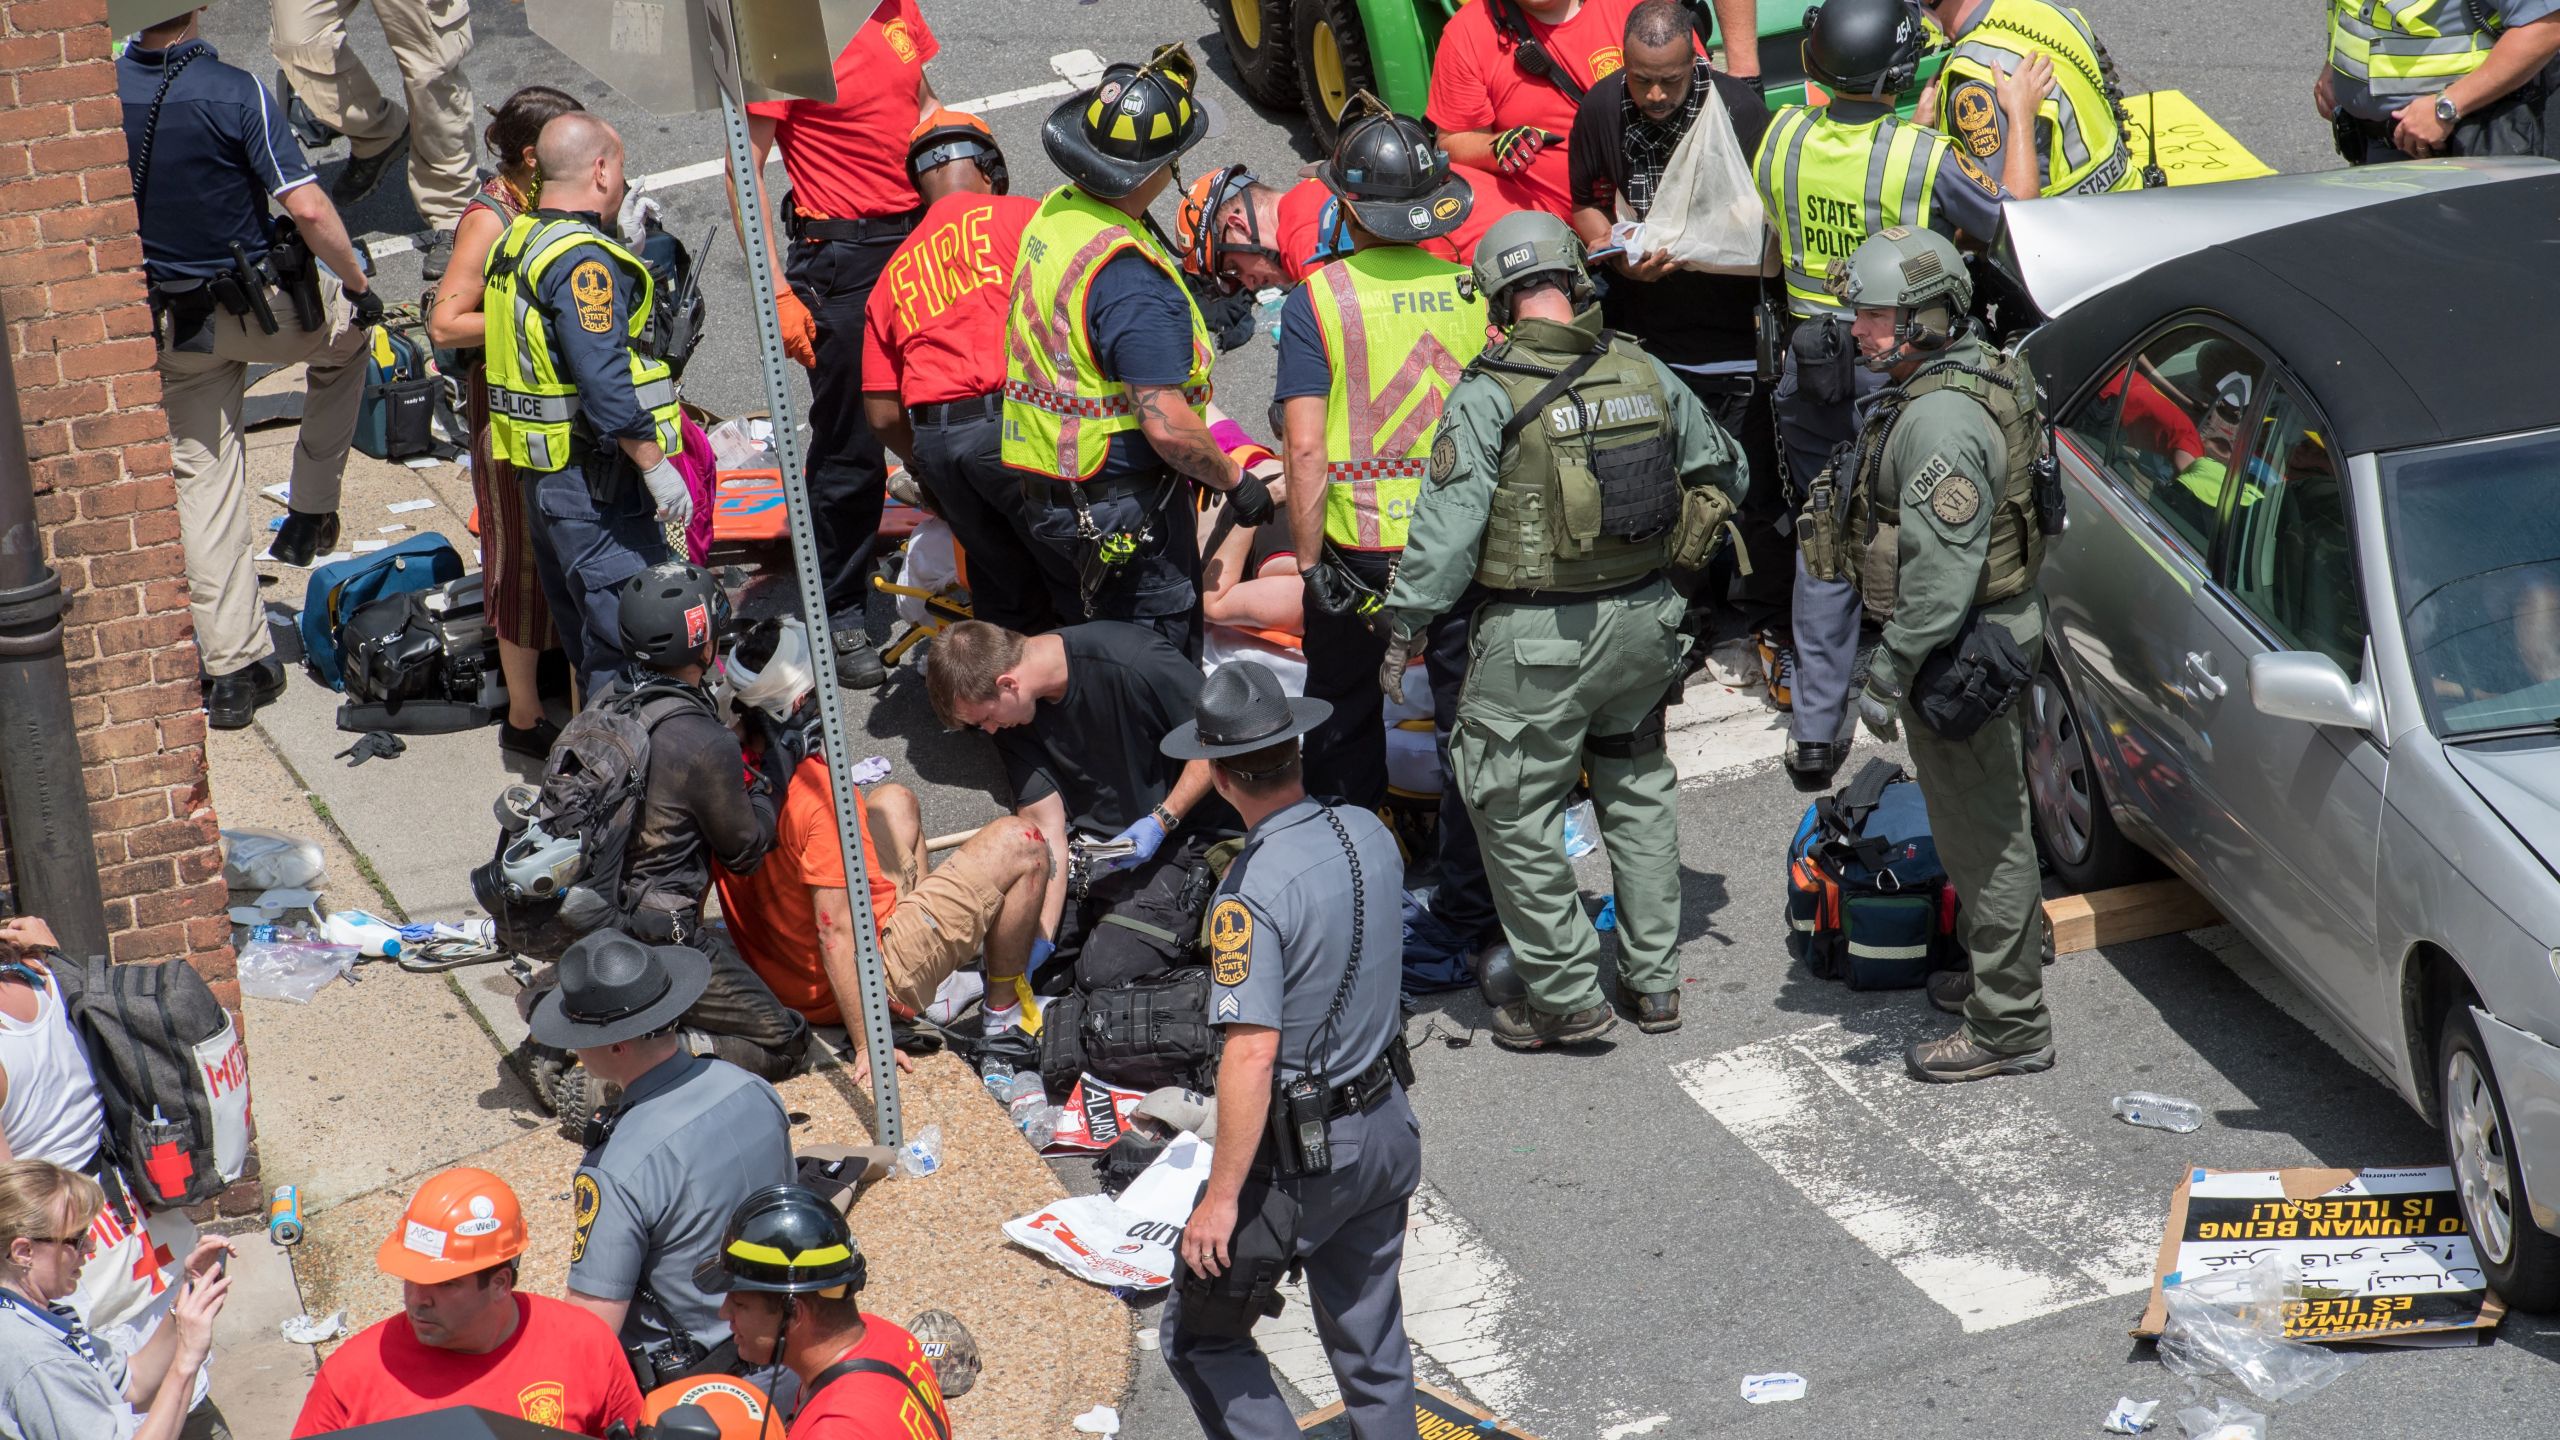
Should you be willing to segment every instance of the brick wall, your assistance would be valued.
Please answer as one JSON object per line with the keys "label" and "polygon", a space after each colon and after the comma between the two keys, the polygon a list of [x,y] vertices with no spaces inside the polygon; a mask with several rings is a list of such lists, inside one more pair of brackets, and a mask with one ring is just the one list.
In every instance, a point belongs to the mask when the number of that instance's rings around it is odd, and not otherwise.
{"label": "brick wall", "polygon": [[205,727],[164,418],[103,0],[0,0],[0,292],[46,547],[69,600],[64,642],[115,960],[189,957],[229,1006],[237,1007],[216,824],[206,783]]}

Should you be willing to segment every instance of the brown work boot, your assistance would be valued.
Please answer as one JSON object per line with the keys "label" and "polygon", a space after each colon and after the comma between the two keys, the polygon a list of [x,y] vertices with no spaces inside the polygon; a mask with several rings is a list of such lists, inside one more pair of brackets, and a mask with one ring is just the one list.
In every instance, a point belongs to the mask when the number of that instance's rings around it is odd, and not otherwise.
{"label": "brown work boot", "polygon": [[1975,987],[1974,976],[1969,968],[1936,971],[1927,978],[1926,986],[1929,1003],[1937,1009],[1946,1013],[1962,1015]]}
{"label": "brown work boot", "polygon": [[1906,1053],[1906,1066],[1913,1079],[1929,1083],[1951,1083],[2045,1071],[2053,1067],[2057,1053],[2051,1044],[2024,1053],[2007,1053],[1984,1048],[1962,1027],[1944,1037],[1915,1044]]}
{"label": "brown work boot", "polygon": [[1591,1043],[1608,1034],[1619,1021],[1613,1011],[1605,1002],[1567,1015],[1541,1011],[1526,999],[1502,1006],[1494,1014],[1490,1028],[1491,1037],[1498,1046],[1515,1051],[1529,1051]]}
{"label": "brown work boot", "polygon": [[1671,1032],[1680,1028],[1681,992],[1677,989],[1646,992],[1621,987],[1626,1002],[1640,1031],[1650,1034]]}

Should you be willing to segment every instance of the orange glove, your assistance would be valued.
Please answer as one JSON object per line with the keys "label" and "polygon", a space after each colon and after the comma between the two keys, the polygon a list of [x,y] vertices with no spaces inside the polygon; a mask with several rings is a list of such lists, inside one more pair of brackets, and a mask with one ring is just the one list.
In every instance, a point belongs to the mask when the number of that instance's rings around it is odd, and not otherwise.
{"label": "orange glove", "polygon": [[814,370],[818,363],[817,354],[818,332],[814,316],[791,288],[783,287],[776,292],[777,311],[784,348],[791,359],[805,368]]}

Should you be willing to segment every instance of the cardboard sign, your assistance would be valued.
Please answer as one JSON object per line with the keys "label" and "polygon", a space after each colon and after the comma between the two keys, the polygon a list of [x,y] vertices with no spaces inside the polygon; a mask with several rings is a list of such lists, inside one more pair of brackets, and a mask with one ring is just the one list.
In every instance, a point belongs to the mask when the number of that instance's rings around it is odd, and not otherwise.
{"label": "cardboard sign", "polygon": [[2287,1305],[2287,1338],[2310,1341],[2381,1341],[2495,1327],[2504,1316],[2504,1302],[2487,1289],[2448,1166],[2394,1169],[2192,1170],[2173,1193],[2148,1305],[2134,1334],[2156,1338],[2166,1322],[2163,1290],[2196,1276],[2288,1259],[2300,1269],[2306,1298]]}
{"label": "cardboard sign", "polygon": [[2179,90],[2162,90],[2129,97],[2123,102],[2127,121],[2126,140],[2135,169],[2155,162],[2164,170],[2171,187],[2272,175],[2278,172],[2253,155],[2242,143]]}
{"label": "cardboard sign", "polygon": [[[1417,1382],[1415,1413],[1418,1440],[1536,1440],[1526,1432],[1515,1428],[1452,1394]],[[1300,1419],[1301,1433],[1322,1440],[1354,1440],[1342,1403],[1337,1402]]]}

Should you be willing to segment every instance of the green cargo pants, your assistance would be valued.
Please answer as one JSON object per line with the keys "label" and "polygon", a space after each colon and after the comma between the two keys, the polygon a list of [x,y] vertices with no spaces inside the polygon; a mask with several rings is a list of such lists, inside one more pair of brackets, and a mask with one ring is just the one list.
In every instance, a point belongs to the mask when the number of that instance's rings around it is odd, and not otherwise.
{"label": "green cargo pants", "polygon": [[[2023,730],[2028,707],[2024,699],[1964,742],[1942,739],[1920,724],[1908,703],[1901,707],[1902,721],[1939,854],[1959,898],[1958,937],[1968,953],[1976,984],[1966,1008],[1966,1029],[1979,1045],[2005,1054],[2031,1051],[2051,1043],[2051,1021],[2042,996],[2042,920],[2039,871],[2031,829],[2030,804],[2023,759]],[[2005,623],[2032,665],[2041,660],[2042,604],[2033,592],[1991,607],[1990,614]]]}
{"label": "green cargo pants", "polygon": [[1615,883],[1621,976],[1629,991],[1670,991],[1680,984],[1673,954],[1681,926],[1676,773],[1657,736],[1624,758],[1587,753],[1590,738],[1626,735],[1644,725],[1677,677],[1688,642],[1678,629],[1685,603],[1667,582],[1659,579],[1639,589],[1604,599],[1549,605],[1490,602],[1477,612],[1450,756],[1453,777],[1476,827],[1494,900],[1532,1004],[1546,1013],[1570,1013],[1603,1003],[1597,938],[1562,848],[1565,798],[1586,769]]}

